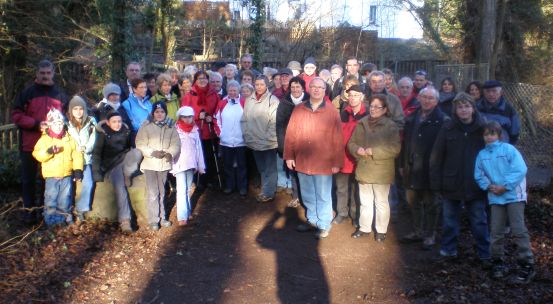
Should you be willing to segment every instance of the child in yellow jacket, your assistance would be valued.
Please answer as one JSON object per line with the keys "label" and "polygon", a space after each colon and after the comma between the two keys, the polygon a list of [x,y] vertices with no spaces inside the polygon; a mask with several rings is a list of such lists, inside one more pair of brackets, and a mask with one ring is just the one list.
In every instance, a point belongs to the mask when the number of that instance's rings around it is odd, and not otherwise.
{"label": "child in yellow jacket", "polygon": [[71,211],[72,177],[73,175],[75,180],[80,181],[83,175],[83,154],[77,149],[77,145],[75,141],[64,129],[64,116],[57,110],[53,109],[48,112],[47,117],[48,128],[42,135],[35,146],[32,154],[41,164],[43,177],[45,181],[44,208],[43,214],[45,222],[48,226],[60,224],[69,224],[73,222]]}

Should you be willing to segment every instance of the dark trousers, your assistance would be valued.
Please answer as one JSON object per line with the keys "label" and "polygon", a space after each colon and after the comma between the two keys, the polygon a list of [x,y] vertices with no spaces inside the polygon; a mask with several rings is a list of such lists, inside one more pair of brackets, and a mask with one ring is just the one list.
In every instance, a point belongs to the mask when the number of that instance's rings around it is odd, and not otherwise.
{"label": "dark trousers", "polygon": [[359,202],[357,184],[355,180],[354,174],[338,173],[334,175],[336,187],[336,211],[337,215],[344,217],[350,216],[354,222],[354,223],[358,221],[358,206]]}
{"label": "dark trousers", "polygon": [[[21,190],[23,201],[23,207],[28,208],[41,207],[43,204],[43,199],[42,195],[44,192],[44,180],[41,174],[37,174],[40,168],[39,163],[32,155],[32,152],[20,151],[21,169]],[[25,212],[25,219],[32,219],[35,215],[40,213],[36,209],[31,212]],[[39,181],[40,186],[40,200],[36,199],[37,188],[36,190],[37,180]]]}
{"label": "dark trousers", "polygon": [[202,147],[206,169],[206,174],[200,174],[199,181],[199,185],[206,188],[208,184],[218,184],[217,175],[217,170],[215,158],[217,154],[217,149],[215,140],[201,140]]}
{"label": "dark trousers", "polygon": [[246,160],[246,147],[232,147],[220,146],[222,156],[224,165],[225,181],[225,189],[233,190],[237,188],[241,191],[247,191],[248,185],[247,173]]}

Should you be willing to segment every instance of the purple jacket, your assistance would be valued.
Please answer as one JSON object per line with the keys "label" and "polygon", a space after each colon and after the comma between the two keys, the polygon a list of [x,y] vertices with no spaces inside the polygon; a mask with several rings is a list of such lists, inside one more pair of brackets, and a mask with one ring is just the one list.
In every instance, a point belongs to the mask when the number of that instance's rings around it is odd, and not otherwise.
{"label": "purple jacket", "polygon": [[181,143],[179,156],[173,159],[173,166],[170,172],[174,175],[181,172],[191,169],[197,169],[201,174],[205,173],[205,165],[201,143],[197,126],[194,126],[191,132],[185,132],[177,127],[176,129]]}

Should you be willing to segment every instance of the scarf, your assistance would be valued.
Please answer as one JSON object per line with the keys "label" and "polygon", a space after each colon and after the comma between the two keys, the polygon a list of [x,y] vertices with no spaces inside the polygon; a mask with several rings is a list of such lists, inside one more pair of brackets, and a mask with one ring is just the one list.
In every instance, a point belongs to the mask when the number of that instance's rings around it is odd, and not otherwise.
{"label": "scarf", "polygon": [[54,133],[49,127],[47,130],[48,137],[49,135],[52,138],[58,139],[62,139],[65,134],[65,130],[64,129],[58,134]]}
{"label": "scarf", "polygon": [[455,92],[448,92],[450,93],[442,92],[443,91],[439,92],[439,102],[442,103],[446,101],[453,100],[455,98],[456,94]]}
{"label": "scarf", "polygon": [[195,125],[195,123],[194,122],[190,123],[187,123],[179,119],[177,123],[177,127],[181,130],[188,133],[192,131],[192,130]]}
{"label": "scarf", "polygon": [[303,102],[303,97],[304,99],[305,94],[306,93],[302,92],[301,96],[297,98],[296,98],[291,95],[290,94],[291,101],[295,104],[293,105],[297,105]]}
{"label": "scarf", "polygon": [[265,94],[266,90],[264,93],[260,94],[256,93],[258,92],[255,93],[256,99],[258,101],[260,101],[261,97]]}
{"label": "scarf", "polygon": [[206,99],[209,88],[209,85],[203,88],[200,87],[196,84],[194,84],[193,87],[194,91],[197,93],[198,99],[198,105],[205,105],[206,103]]}

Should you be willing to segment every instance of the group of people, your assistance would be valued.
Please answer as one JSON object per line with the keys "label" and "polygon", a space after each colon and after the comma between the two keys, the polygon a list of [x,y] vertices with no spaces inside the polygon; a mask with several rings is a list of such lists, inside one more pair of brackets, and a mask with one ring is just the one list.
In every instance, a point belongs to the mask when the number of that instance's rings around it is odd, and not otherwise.
{"label": "group of people", "polygon": [[[13,108],[12,120],[21,130],[22,187],[24,206],[30,210],[39,206],[35,200],[35,179],[40,162],[45,183],[43,216],[47,225],[73,223],[72,209],[74,181],[81,181],[81,194],[75,205],[75,216],[82,221],[89,210],[95,182],[108,181],[113,184],[118,207],[118,218],[123,231],[132,231],[127,190],[140,169],[146,180],[148,222],[152,230],[171,226],[164,204],[167,181],[174,178],[177,195],[177,217],[179,225],[187,225],[191,212],[191,188],[193,180],[199,190],[219,184],[225,194],[237,193],[247,197],[253,169],[248,158],[253,158],[260,180],[260,190],[255,199],[261,203],[273,201],[278,189],[288,187],[291,196],[289,207],[305,206],[307,221],[296,228],[300,232],[314,231],[318,239],[328,238],[332,225],[350,222],[355,228],[351,238],[364,239],[374,231],[374,240],[385,241],[390,220],[398,201],[406,200],[411,210],[413,228],[399,240],[404,243],[421,243],[423,249],[430,250],[435,246],[439,217],[442,213],[441,259],[456,259],[462,209],[467,211],[478,255],[484,267],[490,267],[495,278],[505,276],[504,255],[505,232],[508,225],[517,245],[520,271],[516,278],[521,284],[531,281],[534,262],[524,221],[526,164],[515,146],[520,130],[518,113],[502,94],[502,84],[495,80],[470,83],[465,92],[457,92],[453,78],[444,78],[439,89],[434,88],[425,71],[417,71],[413,78],[403,77],[396,82],[391,70],[378,71],[375,64],[366,63],[361,67],[356,57],[347,58],[344,70],[339,64],[317,72],[317,61],[309,56],[302,65],[295,60],[279,70],[267,68],[261,73],[252,68],[252,56],[247,54],[241,57],[239,71],[236,65],[217,61],[210,71],[198,70],[193,66],[186,67],[181,75],[175,68],[158,75],[141,75],[140,63],[130,62],[125,70],[127,79],[120,84],[108,83],[103,87],[103,99],[91,108],[82,97],[74,96],[70,100],[53,84],[54,68],[50,61],[39,62],[35,83],[20,94]],[[33,221],[37,215],[29,211],[26,220]]]}

